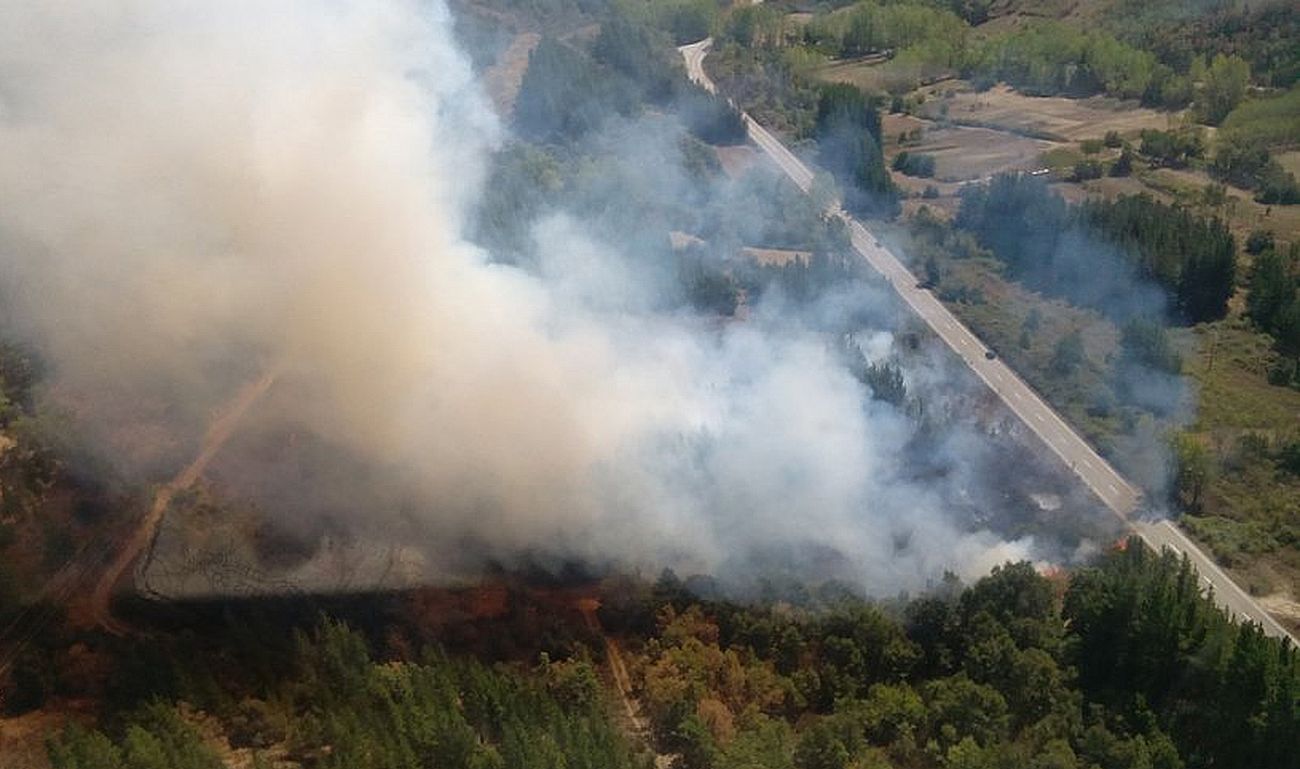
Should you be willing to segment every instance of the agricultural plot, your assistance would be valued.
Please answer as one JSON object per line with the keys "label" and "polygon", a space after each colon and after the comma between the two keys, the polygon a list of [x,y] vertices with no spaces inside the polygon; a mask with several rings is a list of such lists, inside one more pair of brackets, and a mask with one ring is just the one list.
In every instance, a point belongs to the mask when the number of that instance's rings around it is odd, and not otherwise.
{"label": "agricultural plot", "polygon": [[1029,136],[1059,141],[1077,141],[1088,138],[1101,138],[1107,131],[1116,131],[1127,138],[1135,138],[1143,129],[1165,129],[1177,121],[1177,115],[1144,108],[1132,103],[1105,97],[1078,99],[1028,96],[1001,84],[984,92],[976,92],[965,83],[953,81],[922,88],[917,92],[927,97],[920,109],[921,116],[933,119],[943,119],[962,125],[979,126]]}

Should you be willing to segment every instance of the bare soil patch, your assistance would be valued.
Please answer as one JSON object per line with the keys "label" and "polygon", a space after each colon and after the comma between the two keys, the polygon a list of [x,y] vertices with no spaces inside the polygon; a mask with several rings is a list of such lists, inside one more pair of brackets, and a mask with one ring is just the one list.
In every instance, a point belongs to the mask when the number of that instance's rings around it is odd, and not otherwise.
{"label": "bare soil patch", "polygon": [[1010,134],[996,130],[953,126],[937,127],[926,130],[919,144],[898,149],[928,154],[935,158],[935,177],[941,181],[960,181],[980,179],[997,173],[1012,171],[1031,171],[1039,166],[1039,157],[1054,146],[1052,142]]}
{"label": "bare soil patch", "polygon": [[714,148],[718,159],[725,174],[734,179],[738,179],[744,176],[754,164],[758,161],[759,157],[754,148],[746,145],[738,145],[736,146],[720,146]]}
{"label": "bare soil patch", "polygon": [[512,113],[513,107],[525,73],[527,69],[531,53],[540,41],[540,35],[530,32],[517,34],[507,49],[502,54],[499,60],[484,72],[484,86],[499,115],[508,116]]}
{"label": "bare soil patch", "polygon": [[939,118],[946,104],[947,120],[967,125],[977,125],[1025,135],[1069,141],[1103,137],[1105,133],[1112,130],[1130,138],[1136,137],[1142,129],[1164,129],[1177,120],[1177,114],[1160,112],[1141,107],[1134,102],[1099,96],[1082,99],[1028,96],[1002,84],[980,94],[963,81],[951,81],[918,89],[929,98],[922,106],[923,117]]}
{"label": "bare soil patch", "polygon": [[[986,179],[998,173],[1034,170],[1041,165],[1040,159],[1043,153],[1059,145],[1050,141],[1022,136],[991,129],[948,125],[903,114],[888,114],[882,118],[882,132],[887,163],[901,152],[926,154],[935,158],[935,176],[931,179],[918,179],[895,174],[894,179],[902,188],[918,193],[932,184],[944,195],[955,193],[962,184]],[[910,139],[900,144],[900,136],[914,137],[919,128],[919,140]]]}
{"label": "bare soil patch", "polygon": [[1281,164],[1284,169],[1300,177],[1300,150],[1294,150],[1274,155],[1275,159]]}
{"label": "bare soil patch", "polygon": [[1283,592],[1273,594],[1259,598],[1258,602],[1273,616],[1291,628],[1300,628],[1300,605],[1290,593]]}

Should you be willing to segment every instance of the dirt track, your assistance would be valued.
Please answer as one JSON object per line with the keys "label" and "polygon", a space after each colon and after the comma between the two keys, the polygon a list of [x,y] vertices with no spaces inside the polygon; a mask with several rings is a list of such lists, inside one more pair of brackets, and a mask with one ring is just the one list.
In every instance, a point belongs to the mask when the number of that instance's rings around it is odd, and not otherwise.
{"label": "dirt track", "polygon": [[240,421],[249,410],[269,389],[278,375],[274,370],[241,388],[234,398],[215,418],[204,437],[198,454],[193,461],[156,492],[151,507],[97,582],[91,596],[90,613],[98,625],[115,634],[124,634],[128,629],[111,615],[111,601],[114,590],[125,573],[151,542],[173,498],[196,482],[210,463],[234,433]]}
{"label": "dirt track", "polygon": [[[582,614],[589,629],[600,636],[604,641],[607,658],[612,676],[632,732],[640,740],[653,752],[650,724],[647,718],[641,714],[640,709],[633,696],[631,680],[624,661],[617,641],[605,633],[599,622],[596,612],[600,605],[598,600],[591,598],[578,600],[577,607]],[[655,769],[666,769],[673,764],[677,756],[655,753]]]}

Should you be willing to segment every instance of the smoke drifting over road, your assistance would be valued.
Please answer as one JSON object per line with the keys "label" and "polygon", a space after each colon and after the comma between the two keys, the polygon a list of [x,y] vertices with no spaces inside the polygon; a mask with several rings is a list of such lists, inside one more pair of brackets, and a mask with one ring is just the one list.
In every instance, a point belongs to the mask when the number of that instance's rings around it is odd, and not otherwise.
{"label": "smoke drifting over road", "polygon": [[[485,557],[507,559],[520,552],[654,566],[714,568],[785,547],[835,550],[865,587],[880,592],[919,586],[947,569],[974,574],[1027,548],[962,529],[947,517],[941,493],[911,479],[898,451],[915,427],[893,407],[871,402],[819,332],[760,306],[751,322],[724,326],[685,312],[665,312],[635,253],[601,239],[572,218],[550,218],[534,231],[542,264],[528,271],[497,263],[463,236],[493,147],[503,135],[451,33],[451,18],[440,4],[386,0],[264,3],[139,0],[85,3],[9,2],[0,11],[0,256],[8,322],[42,351],[60,384],[77,393],[79,415],[101,429],[141,403],[162,402],[179,423],[201,424],[209,409],[261,369],[283,366],[277,393],[258,415],[263,428],[310,435],[348,459],[332,469],[293,473],[262,457],[235,457],[273,517],[294,500],[302,517],[317,499],[367,536],[388,533],[427,550],[432,560],[473,547]],[[146,473],[118,456],[122,471]]]}

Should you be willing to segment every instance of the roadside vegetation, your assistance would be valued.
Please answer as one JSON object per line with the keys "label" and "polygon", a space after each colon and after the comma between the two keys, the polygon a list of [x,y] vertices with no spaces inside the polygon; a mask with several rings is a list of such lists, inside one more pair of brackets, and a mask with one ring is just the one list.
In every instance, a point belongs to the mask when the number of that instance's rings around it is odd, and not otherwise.
{"label": "roadside vegetation", "polygon": [[[808,9],[772,4],[723,13],[713,26],[716,51],[705,63],[728,95],[821,163],[843,152],[819,150],[816,115],[827,82],[857,90],[883,117],[876,137],[895,187],[901,211],[907,222],[896,228],[916,271],[951,307],[1108,455],[1147,488],[1149,505],[1181,513],[1186,526],[1285,620],[1300,626],[1300,544],[1293,529],[1300,498],[1290,461],[1297,440],[1297,292],[1300,186],[1283,158],[1300,138],[1300,54],[1293,42],[1300,15],[1291,4],[1149,3],[1011,4],[865,0]],[[999,153],[998,133],[1012,149]]]}

